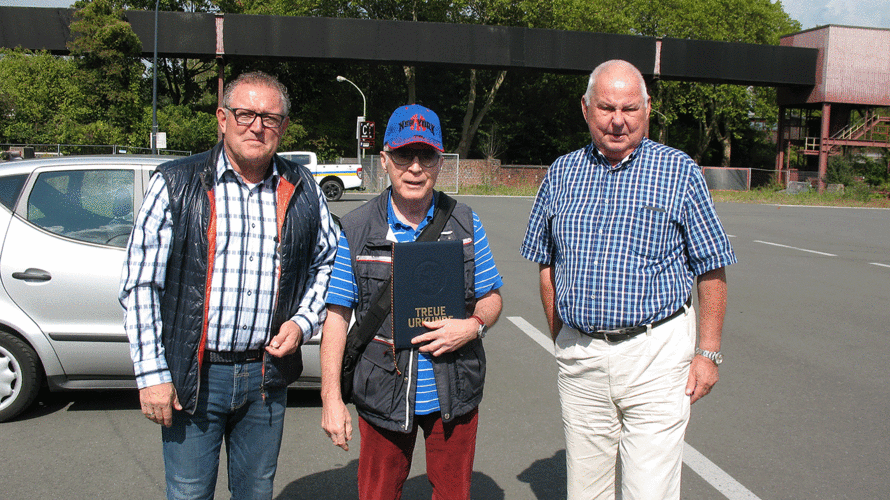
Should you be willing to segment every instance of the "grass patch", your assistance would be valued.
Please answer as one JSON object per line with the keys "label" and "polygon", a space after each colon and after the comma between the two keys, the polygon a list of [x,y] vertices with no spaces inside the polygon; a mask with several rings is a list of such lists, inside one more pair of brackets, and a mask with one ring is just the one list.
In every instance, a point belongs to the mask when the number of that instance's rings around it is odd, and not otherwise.
{"label": "grass patch", "polygon": [[[749,191],[710,191],[715,202],[762,204],[795,205],[849,207],[890,208],[890,193],[875,190],[864,184],[856,183],[846,189],[844,193],[826,193],[821,195],[814,191],[797,194],[789,194],[782,192],[773,186],[753,189]],[[479,186],[462,186],[458,194],[465,195],[536,196],[538,186]]]}
{"label": "grass patch", "polygon": [[768,188],[760,188],[747,191],[710,191],[715,202],[794,205],[849,207],[890,208],[890,200],[886,193],[881,193],[863,185],[853,185],[848,188],[845,193],[825,193],[821,195],[814,191],[797,194],[790,194]]}

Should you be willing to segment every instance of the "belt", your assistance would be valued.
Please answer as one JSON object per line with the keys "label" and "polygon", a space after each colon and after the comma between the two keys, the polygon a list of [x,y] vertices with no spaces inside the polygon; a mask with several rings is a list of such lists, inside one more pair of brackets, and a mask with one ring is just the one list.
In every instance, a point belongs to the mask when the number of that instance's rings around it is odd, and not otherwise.
{"label": "belt", "polygon": [[692,297],[690,296],[683,306],[669,316],[659,320],[649,325],[645,325],[609,330],[597,330],[590,332],[579,330],[582,333],[597,339],[613,342],[623,341],[645,332],[650,328],[655,328],[674,319],[684,312],[688,308],[692,307]]}
{"label": "belt", "polygon": [[263,354],[263,350],[232,351],[221,351],[205,350],[205,360],[210,363],[233,364],[262,360]]}

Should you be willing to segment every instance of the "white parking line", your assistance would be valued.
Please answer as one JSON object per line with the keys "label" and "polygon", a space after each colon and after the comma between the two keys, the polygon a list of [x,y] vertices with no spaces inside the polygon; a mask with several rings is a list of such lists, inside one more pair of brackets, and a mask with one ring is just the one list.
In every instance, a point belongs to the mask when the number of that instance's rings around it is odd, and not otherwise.
{"label": "white parking line", "polygon": [[769,242],[758,240],[754,240],[754,242],[779,247],[801,251],[811,253],[817,254],[825,256],[829,256],[834,257],[838,255],[834,254],[828,253],[818,251],[800,248],[781,244]]}
{"label": "white parking line", "polygon": [[874,262],[869,264],[882,267],[890,268],[890,265],[881,263]]}
{"label": "white parking line", "polygon": [[[684,449],[684,463],[709,484],[720,492],[729,500],[760,500],[759,498],[699,452],[686,443]],[[511,316],[506,318],[552,355],[554,354],[553,343],[550,337],[539,330],[522,317]]]}
{"label": "white parking line", "polygon": [[683,462],[688,466],[708,483],[730,500],[761,500],[757,496],[725,472],[699,452],[686,443],[683,456]]}
{"label": "white parking line", "polygon": [[507,318],[533,340],[540,345],[552,355],[554,354],[554,349],[553,340],[548,336],[541,332],[522,317],[511,316]]}

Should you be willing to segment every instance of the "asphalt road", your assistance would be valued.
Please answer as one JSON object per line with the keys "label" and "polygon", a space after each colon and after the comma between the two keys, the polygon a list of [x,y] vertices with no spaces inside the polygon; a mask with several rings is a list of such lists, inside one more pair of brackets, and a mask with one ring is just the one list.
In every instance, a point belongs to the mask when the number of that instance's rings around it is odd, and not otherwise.
{"label": "asphalt road", "polygon": [[[890,211],[721,204],[717,208],[741,262],[727,269],[730,297],[724,332],[725,361],[715,391],[693,407],[683,479],[683,499],[890,499],[890,425],[886,416],[890,398],[890,375],[887,369],[890,295]],[[530,198],[459,197],[481,215],[505,283],[503,316],[486,338],[488,379],[481,411],[473,490],[473,499],[556,499],[565,497],[564,448],[552,356],[535,338],[534,330],[547,331],[537,291],[537,268],[517,254],[532,202]],[[140,415],[136,391],[42,394],[38,405],[14,421],[0,424],[0,499],[162,499],[164,484],[159,429]],[[292,389],[275,491],[276,499],[354,499],[359,438],[357,434],[348,453],[332,446],[319,426],[321,410],[317,392]],[[429,498],[421,443],[403,498]],[[348,194],[331,209],[342,216],[368,196]],[[225,471],[221,471],[217,498],[227,498]]]}

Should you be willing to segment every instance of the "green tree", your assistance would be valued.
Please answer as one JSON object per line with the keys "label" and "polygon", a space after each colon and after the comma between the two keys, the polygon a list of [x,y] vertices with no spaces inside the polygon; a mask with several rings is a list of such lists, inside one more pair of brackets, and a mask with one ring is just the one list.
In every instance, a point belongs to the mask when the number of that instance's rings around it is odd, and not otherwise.
{"label": "green tree", "polygon": [[[159,103],[178,105],[196,105],[205,103],[207,95],[213,93],[211,86],[215,84],[216,70],[216,58],[191,59],[159,57],[157,62]],[[164,0],[158,2],[159,11],[184,12],[216,12],[219,8],[217,2],[205,1],[192,1]],[[124,8],[138,10],[154,11],[155,0],[134,0],[120,5]],[[145,58],[146,78],[151,78],[151,66],[154,61],[150,58]],[[228,12],[237,12],[240,8],[232,1],[234,10],[224,10]],[[215,95],[212,103],[215,108]]]}
{"label": "green tree", "polygon": [[[638,0],[632,3],[634,30],[639,34],[649,36],[778,45],[780,36],[800,30],[800,24],[785,13],[780,2],[773,3],[769,0],[668,0],[657,2]],[[694,120],[697,140],[689,144],[692,148],[689,152],[696,161],[702,161],[715,138],[721,146],[719,157],[723,166],[730,166],[732,159],[732,141],[738,139],[750,125],[752,118],[766,119],[774,124],[776,117],[775,92],[771,89],[748,88],[733,85],[701,84],[682,82],[658,82],[653,92],[653,107],[663,113],[655,120],[663,123],[662,131],[683,113]]]}
{"label": "green tree", "polygon": [[46,52],[33,52],[25,50],[13,50],[1,49],[0,54],[0,117],[0,141],[15,143],[40,143],[61,142],[60,138],[73,136],[75,128],[92,112],[86,104],[87,98],[83,88],[76,84],[77,69],[71,60],[56,57]]}
{"label": "green tree", "polygon": [[[392,0],[329,1],[323,0],[270,0],[251,3],[244,8],[245,13],[287,15],[323,15],[327,16],[387,20],[486,24],[518,26],[530,26],[542,19],[553,17],[548,3],[528,0],[519,2],[503,0],[431,0],[427,1],[415,0],[405,2]],[[467,156],[480,125],[491,108],[506,77],[506,72],[482,72],[475,69],[468,69],[463,77],[451,76],[464,82],[461,126],[456,151],[462,156]],[[429,97],[418,93],[418,73],[430,69],[413,66],[402,66],[404,95],[396,101],[400,104],[427,101]],[[436,69],[437,76],[443,74]]]}
{"label": "green tree", "polygon": [[[68,47],[78,69],[77,78],[81,87],[90,91],[86,96],[86,104],[95,112],[89,123],[96,124],[107,120],[109,127],[96,126],[97,130],[111,131],[115,142],[125,141],[142,114],[142,104],[139,91],[144,84],[142,77],[144,68],[140,60],[141,42],[124,17],[122,8],[109,0],[80,0],[75,5],[75,19],[71,24],[73,40],[68,43]],[[97,134],[96,138],[107,137],[104,132]]]}

